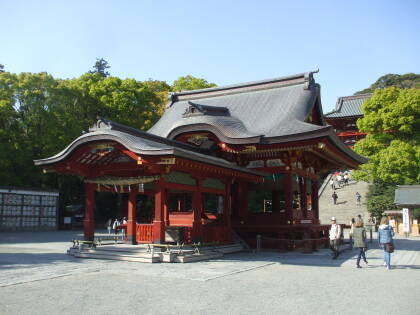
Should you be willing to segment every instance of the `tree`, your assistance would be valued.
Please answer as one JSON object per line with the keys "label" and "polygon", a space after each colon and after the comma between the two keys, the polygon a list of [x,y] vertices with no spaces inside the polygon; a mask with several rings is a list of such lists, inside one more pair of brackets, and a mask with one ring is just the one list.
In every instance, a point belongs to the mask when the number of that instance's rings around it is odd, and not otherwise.
{"label": "tree", "polygon": [[372,97],[363,104],[362,109],[364,117],[358,120],[357,124],[360,131],[369,133],[366,137],[355,145],[355,151],[369,159],[368,163],[362,165],[361,170],[354,173],[358,178],[373,182],[379,182],[391,184],[412,184],[420,182],[420,89],[408,89],[402,90],[398,88],[392,87],[391,88],[377,89]]}
{"label": "tree", "polygon": [[174,81],[171,87],[171,90],[175,92],[200,89],[215,87],[218,86],[214,83],[210,83],[204,79],[200,78],[197,78],[190,75],[186,75],[186,76],[179,77],[178,79]]}
{"label": "tree", "polygon": [[93,71],[89,71],[89,73],[96,73],[103,77],[108,77],[110,74],[106,70],[110,68],[107,61],[102,58],[101,59],[97,59],[93,67],[94,69]]}
{"label": "tree", "polygon": [[367,206],[368,210],[371,214],[377,218],[381,217],[383,212],[387,210],[395,209],[396,207],[394,203],[394,198],[396,186],[395,185],[391,185],[384,183],[375,183],[369,186],[369,190],[367,196]]}
{"label": "tree", "polygon": [[412,88],[420,88],[420,75],[413,73],[408,73],[403,75],[393,74],[387,74],[381,77],[374,83],[368,88],[361,91],[355,93],[355,95],[369,93],[373,93],[375,89],[381,89],[393,86],[401,89]]}
{"label": "tree", "polygon": [[4,70],[4,65],[2,64],[0,64],[0,73],[6,72]]}

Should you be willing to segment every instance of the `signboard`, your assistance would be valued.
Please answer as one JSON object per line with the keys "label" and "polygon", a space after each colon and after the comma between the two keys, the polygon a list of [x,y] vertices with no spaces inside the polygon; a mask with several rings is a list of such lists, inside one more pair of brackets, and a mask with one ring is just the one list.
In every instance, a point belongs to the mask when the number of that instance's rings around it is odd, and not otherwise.
{"label": "signboard", "polygon": [[71,217],[64,217],[64,224],[71,224]]}
{"label": "signboard", "polygon": [[410,226],[409,213],[409,209],[407,208],[403,208],[403,231],[407,233],[411,232],[410,231]]}

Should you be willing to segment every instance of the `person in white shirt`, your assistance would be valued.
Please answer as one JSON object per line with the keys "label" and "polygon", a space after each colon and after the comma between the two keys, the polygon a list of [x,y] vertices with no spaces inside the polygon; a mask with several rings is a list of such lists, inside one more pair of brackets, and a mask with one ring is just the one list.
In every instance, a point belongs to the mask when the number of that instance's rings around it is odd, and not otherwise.
{"label": "person in white shirt", "polygon": [[331,227],[329,232],[330,246],[333,253],[332,258],[332,259],[336,259],[339,255],[339,247],[338,249],[341,233],[341,226],[336,223],[336,218],[332,216],[331,221]]}
{"label": "person in white shirt", "polygon": [[121,231],[122,239],[125,240],[125,236],[126,238],[125,234],[127,222],[126,217],[123,217],[122,222],[121,220],[122,224],[122,225],[126,225],[122,228],[121,227]]}
{"label": "person in white shirt", "polygon": [[333,179],[331,179],[329,183],[332,189],[335,190],[335,184]]}
{"label": "person in white shirt", "polygon": [[112,227],[114,231],[115,236],[117,233],[117,228],[120,224],[121,223],[117,220],[119,219],[115,219],[115,221],[113,223]]}

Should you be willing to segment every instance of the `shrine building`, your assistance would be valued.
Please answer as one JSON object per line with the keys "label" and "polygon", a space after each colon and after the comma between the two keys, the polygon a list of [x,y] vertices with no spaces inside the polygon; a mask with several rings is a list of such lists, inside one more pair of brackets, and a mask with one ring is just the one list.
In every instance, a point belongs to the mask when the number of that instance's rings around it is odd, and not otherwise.
{"label": "shrine building", "polygon": [[359,131],[356,123],[358,119],[363,117],[362,104],[374,94],[369,93],[365,94],[351,96],[339,97],[336,103],[336,106],[334,110],[324,115],[327,124],[333,126],[338,137],[349,147],[353,147],[355,143],[366,136],[367,134]]}
{"label": "shrine building", "polygon": [[[127,230],[128,240],[133,243],[165,243],[165,230],[175,227],[182,227],[185,242],[207,242],[230,243],[235,233],[251,244],[257,234],[271,239],[316,239],[324,229],[318,222],[318,192],[321,176],[333,170],[356,168],[366,160],[348,148],[336,135],[333,127],[326,125],[321,106],[320,87],[313,78],[313,71],[285,77],[207,89],[172,93],[163,116],[151,129],[145,132],[101,118],[89,131],[76,139],[59,154],[34,162],[47,172],[51,171],[82,176],[86,184],[84,231],[86,240],[94,239],[94,222],[95,192],[109,191],[127,194]],[[146,211],[146,198],[153,208]]]}

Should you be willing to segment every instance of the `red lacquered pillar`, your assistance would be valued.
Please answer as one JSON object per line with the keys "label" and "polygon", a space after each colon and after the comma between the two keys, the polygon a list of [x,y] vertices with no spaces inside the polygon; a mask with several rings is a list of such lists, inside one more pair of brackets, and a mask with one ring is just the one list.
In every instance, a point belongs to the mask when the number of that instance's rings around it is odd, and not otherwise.
{"label": "red lacquered pillar", "polygon": [[86,183],[86,194],[85,207],[84,228],[84,239],[88,241],[93,241],[94,239],[94,216],[95,194],[95,188],[94,184],[92,184],[88,183],[87,185]]}
{"label": "red lacquered pillar", "polygon": [[127,239],[129,243],[130,241],[133,245],[137,244],[136,233],[136,204],[137,192],[137,188],[133,188],[129,193],[128,200],[128,207],[127,211],[128,215],[127,226]]}

